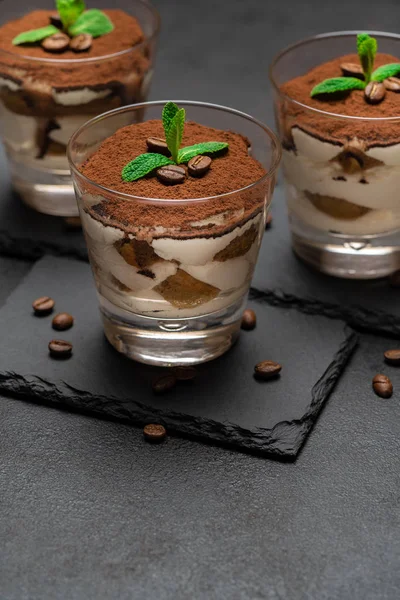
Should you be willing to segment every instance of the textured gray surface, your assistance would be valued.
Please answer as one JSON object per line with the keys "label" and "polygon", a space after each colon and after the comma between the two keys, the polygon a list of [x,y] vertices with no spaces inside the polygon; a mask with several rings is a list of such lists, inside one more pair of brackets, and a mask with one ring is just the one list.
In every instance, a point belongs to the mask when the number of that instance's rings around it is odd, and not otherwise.
{"label": "textured gray surface", "polygon": [[[164,371],[127,360],[112,349],[105,339],[97,309],[97,301],[89,265],[75,260],[49,256],[38,261],[24,281],[10,296],[0,315],[0,330],[8,328],[13,331],[0,367],[0,389],[15,396],[63,406],[141,425],[155,420],[164,424],[170,432],[286,460],[295,457],[346,364],[356,344],[356,335],[350,331],[345,332],[343,322],[297,313],[291,310],[252,303],[257,312],[257,328],[251,332],[243,332],[237,344],[229,353],[217,360],[199,367],[197,381],[179,385],[166,396],[155,396],[151,389],[152,381]],[[56,336],[51,327],[51,317],[39,318],[33,316],[30,308],[31,300],[44,295],[50,295],[56,302],[56,311],[69,311],[75,318],[74,328]],[[274,359],[283,365],[283,376],[266,383],[253,379],[254,364],[267,359]],[[74,346],[73,357],[66,361],[52,361],[48,355],[48,343],[54,336],[71,341]]]}
{"label": "textured gray surface", "polygon": [[[398,600],[400,584],[399,494],[400,409],[397,390],[392,400],[384,401],[372,396],[370,378],[381,366],[381,350],[389,343],[381,339],[364,337],[345,377],[341,380],[295,464],[283,464],[173,438],[161,447],[148,447],[137,429],[2,398],[0,405],[0,582],[2,600],[171,600]],[[163,17],[163,32],[152,98],[179,96],[230,104],[272,123],[265,70],[272,55],[285,44],[318,31],[358,28],[395,29],[398,0],[383,0],[377,4],[352,0],[296,2],[289,0],[176,1],[155,0]],[[2,294],[12,287],[14,274],[2,278]],[[13,331],[2,331],[1,353],[6,352],[4,342]],[[400,385],[396,371],[393,383]]]}

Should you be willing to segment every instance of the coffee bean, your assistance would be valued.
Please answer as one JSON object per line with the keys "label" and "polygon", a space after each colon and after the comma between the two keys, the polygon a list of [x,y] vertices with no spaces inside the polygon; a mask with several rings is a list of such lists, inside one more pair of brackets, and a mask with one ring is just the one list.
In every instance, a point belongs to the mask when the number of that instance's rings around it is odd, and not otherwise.
{"label": "coffee bean", "polygon": [[158,153],[168,157],[170,156],[170,152],[168,148],[168,146],[165,140],[160,138],[152,137],[146,140],[147,147],[149,152],[152,153]]}
{"label": "coffee bean", "polygon": [[389,279],[389,283],[391,287],[398,288],[400,287],[400,270],[398,270],[393,273],[392,274]]}
{"label": "coffee bean", "polygon": [[367,86],[364,91],[365,99],[371,104],[377,104],[383,100],[386,94],[386,89],[383,83],[377,82],[372,80]]}
{"label": "coffee bean", "polygon": [[71,356],[73,347],[71,343],[67,341],[61,340],[51,340],[48,346],[50,353],[53,357],[62,358],[68,358]]}
{"label": "coffee bean", "polygon": [[241,324],[241,329],[249,331],[255,329],[256,325],[256,313],[251,309],[247,309],[243,312]]}
{"label": "coffee bean", "polygon": [[70,49],[76,52],[83,52],[87,51],[91,48],[93,41],[92,35],[84,33],[73,38],[70,43]]}
{"label": "coffee bean", "polygon": [[149,424],[144,427],[143,433],[144,433],[145,440],[151,443],[159,443],[163,441],[166,437],[166,429],[160,424]]}
{"label": "coffee bean", "polygon": [[158,169],[156,173],[159,180],[164,183],[169,185],[173,185],[183,183],[186,178],[186,171],[183,167],[176,165],[168,165]]}
{"label": "coffee bean", "polygon": [[57,330],[61,331],[69,329],[73,326],[74,320],[74,319],[70,314],[66,313],[59,313],[53,318],[52,325],[55,330]]}
{"label": "coffee bean", "polygon": [[393,391],[393,387],[391,382],[389,378],[382,374],[377,374],[373,379],[373,389],[376,394],[377,395],[383,398],[391,398]]}
{"label": "coffee bean", "polygon": [[173,367],[172,371],[177,380],[182,381],[187,381],[195,379],[197,376],[197,371],[194,367],[188,366],[187,367],[183,366],[178,366],[180,367]]}
{"label": "coffee bean", "polygon": [[392,91],[396,92],[400,92],[400,79],[396,77],[389,77],[383,81],[383,83],[386,89]]}
{"label": "coffee bean", "polygon": [[80,217],[66,217],[65,216],[64,221],[66,228],[73,230],[76,229],[81,229],[82,225]]}
{"label": "coffee bean", "polygon": [[44,50],[51,52],[57,53],[58,52],[62,52],[68,49],[70,43],[70,39],[65,33],[59,32],[49,37],[44,39],[41,44]]}
{"label": "coffee bean", "polygon": [[45,296],[37,299],[33,302],[32,306],[36,315],[41,316],[47,315],[51,313],[55,305],[55,301],[51,298],[47,296]]}
{"label": "coffee bean", "polygon": [[213,160],[208,156],[197,155],[188,162],[188,171],[191,176],[196,177],[200,177],[204,175],[209,169]]}
{"label": "coffee bean", "polygon": [[393,350],[388,350],[384,352],[384,356],[387,363],[393,365],[400,365],[400,349],[391,349]]}
{"label": "coffee bean", "polygon": [[62,29],[63,27],[62,21],[60,16],[58,12],[57,12],[50,15],[50,24],[54,26],[59,29]]}
{"label": "coffee bean", "polygon": [[280,364],[276,363],[277,362],[267,360],[259,363],[255,367],[255,376],[259,379],[268,380],[278,376],[282,368]]}
{"label": "coffee bean", "polygon": [[273,218],[271,213],[268,213],[266,219],[265,229],[267,230],[270,229],[270,228],[272,224]]}
{"label": "coffee bean", "polygon": [[342,71],[345,76],[355,77],[360,79],[364,79],[364,75],[363,70],[360,64],[354,63],[341,63],[340,67]]}
{"label": "coffee bean", "polygon": [[171,373],[170,374],[164,375],[155,380],[152,387],[154,393],[160,395],[164,394],[168,392],[174,388],[177,382],[176,376]]}

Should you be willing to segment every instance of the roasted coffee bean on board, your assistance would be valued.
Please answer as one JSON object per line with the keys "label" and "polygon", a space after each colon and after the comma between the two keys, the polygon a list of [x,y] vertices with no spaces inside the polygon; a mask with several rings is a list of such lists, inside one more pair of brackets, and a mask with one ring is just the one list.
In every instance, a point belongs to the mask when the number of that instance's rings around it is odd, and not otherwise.
{"label": "roasted coffee bean on board", "polygon": [[63,340],[53,340],[49,342],[48,348],[50,353],[53,357],[62,358],[69,358],[72,353],[73,346],[70,342]]}
{"label": "roasted coffee bean on board", "polygon": [[163,441],[166,437],[166,430],[164,426],[160,424],[147,424],[144,428],[143,432],[146,440],[151,443],[159,443]]}
{"label": "roasted coffee bean on board", "polygon": [[242,329],[248,331],[255,329],[256,325],[256,314],[254,310],[250,309],[246,309],[243,313],[242,317],[241,326]]}
{"label": "roasted coffee bean on board", "polygon": [[154,393],[160,395],[167,393],[175,387],[177,382],[177,378],[173,373],[169,373],[160,377],[153,382],[152,388]]}
{"label": "roasted coffee bean on board", "polygon": [[57,330],[62,331],[70,329],[73,325],[74,321],[74,319],[71,314],[65,313],[60,313],[56,315],[55,315],[52,321],[52,325],[53,329]]}
{"label": "roasted coffee bean on board", "polygon": [[400,365],[400,349],[391,349],[384,352],[384,356],[385,360],[388,364],[395,365]]}
{"label": "roasted coffee bean on board", "polygon": [[44,296],[37,299],[33,302],[32,306],[36,315],[41,316],[47,315],[51,313],[55,305],[55,301],[51,298],[47,296]]}
{"label": "roasted coffee bean on board", "polygon": [[381,374],[377,374],[373,379],[373,389],[376,394],[377,395],[383,398],[390,398],[393,393],[393,386],[389,378],[385,375]]}
{"label": "roasted coffee bean on board", "polygon": [[277,377],[281,371],[282,367],[279,363],[273,361],[267,360],[268,361],[263,361],[259,363],[255,367],[255,374],[256,378],[260,379],[267,380]]}

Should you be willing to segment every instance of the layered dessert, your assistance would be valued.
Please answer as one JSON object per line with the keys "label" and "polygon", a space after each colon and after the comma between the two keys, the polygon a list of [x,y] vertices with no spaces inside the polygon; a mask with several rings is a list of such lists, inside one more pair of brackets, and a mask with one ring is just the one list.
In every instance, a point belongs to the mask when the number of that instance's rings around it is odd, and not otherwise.
{"label": "layered dessert", "polygon": [[151,76],[153,41],[147,39],[137,19],[123,10],[113,9],[102,11],[90,8],[86,10],[83,2],[67,0],[58,4],[72,10],[78,5],[67,25],[65,15],[46,10],[35,10],[0,27],[0,116],[3,139],[11,164],[14,176],[24,179],[24,169],[31,169],[30,178],[38,177],[38,182],[46,183],[38,173],[44,171],[66,177],[69,182],[66,146],[71,135],[91,117],[120,106],[141,101],[146,97]]}
{"label": "layered dessert", "polygon": [[398,57],[376,52],[376,41],[365,34],[358,35],[358,54],[344,55],[319,65],[308,72],[281,85],[280,90],[282,95],[278,105],[278,120],[284,147],[283,160],[290,214],[300,222],[319,231],[341,236],[369,237],[392,232],[400,228],[400,129],[395,117],[400,117],[400,63]]}
{"label": "layered dessert", "polygon": [[[266,176],[265,168],[250,154],[250,142],[240,134],[207,127],[194,122],[186,122],[183,132],[171,132],[166,125],[165,120],[151,120],[122,128],[104,142],[79,168],[83,176],[78,185],[82,224],[100,297],[111,304],[113,313],[123,317],[127,312],[164,319],[190,318],[217,312],[230,306],[246,295],[253,272],[263,232],[272,183]],[[172,110],[172,116],[179,109],[170,102],[166,108]],[[173,145],[178,138],[178,144],[174,151]],[[173,118],[179,121],[179,113]]]}

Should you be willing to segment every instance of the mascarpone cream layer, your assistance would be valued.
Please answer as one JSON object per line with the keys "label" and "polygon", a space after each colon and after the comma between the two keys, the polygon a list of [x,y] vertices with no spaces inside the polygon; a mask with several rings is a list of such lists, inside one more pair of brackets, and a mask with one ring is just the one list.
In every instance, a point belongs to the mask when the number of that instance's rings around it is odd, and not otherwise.
{"label": "mascarpone cream layer", "polygon": [[[257,238],[245,255],[222,262],[213,260],[214,256],[229,245],[232,240],[246,232],[254,223],[262,232],[263,224],[262,215],[258,215],[248,222],[225,235],[215,238],[198,238],[190,240],[180,240],[165,238],[149,241],[157,255],[164,259],[149,266],[155,278],[148,277],[140,273],[140,269],[128,264],[114,246],[115,242],[125,237],[125,233],[118,228],[106,226],[94,219],[86,211],[81,211],[82,224],[86,237],[93,268],[99,289],[108,300],[122,309],[149,315],[157,311],[157,316],[174,317],[190,317],[217,311],[230,305],[245,292],[252,274],[258,253],[259,243]],[[165,300],[154,288],[167,278],[175,274],[178,268],[200,281],[218,288],[221,292],[217,297],[202,305],[191,308],[177,308]],[[115,279],[131,290],[119,290]]]}
{"label": "mascarpone cream layer", "polygon": [[[395,209],[400,206],[400,144],[381,148],[375,147],[368,150],[364,154],[385,163],[360,173],[346,174],[338,163],[332,161],[345,147],[319,140],[295,127],[292,131],[296,151],[283,151],[283,164],[287,180],[299,190],[343,199],[354,204],[373,209]],[[346,181],[333,179],[340,176],[345,177]],[[363,176],[368,183],[359,183]]]}
{"label": "mascarpone cream layer", "polygon": [[287,184],[286,191],[289,211],[306,224],[319,230],[358,236],[372,235],[389,232],[400,228],[400,207],[396,210],[382,208],[378,210],[372,210],[366,214],[355,219],[337,219],[317,209],[305,195],[293,186]]}

